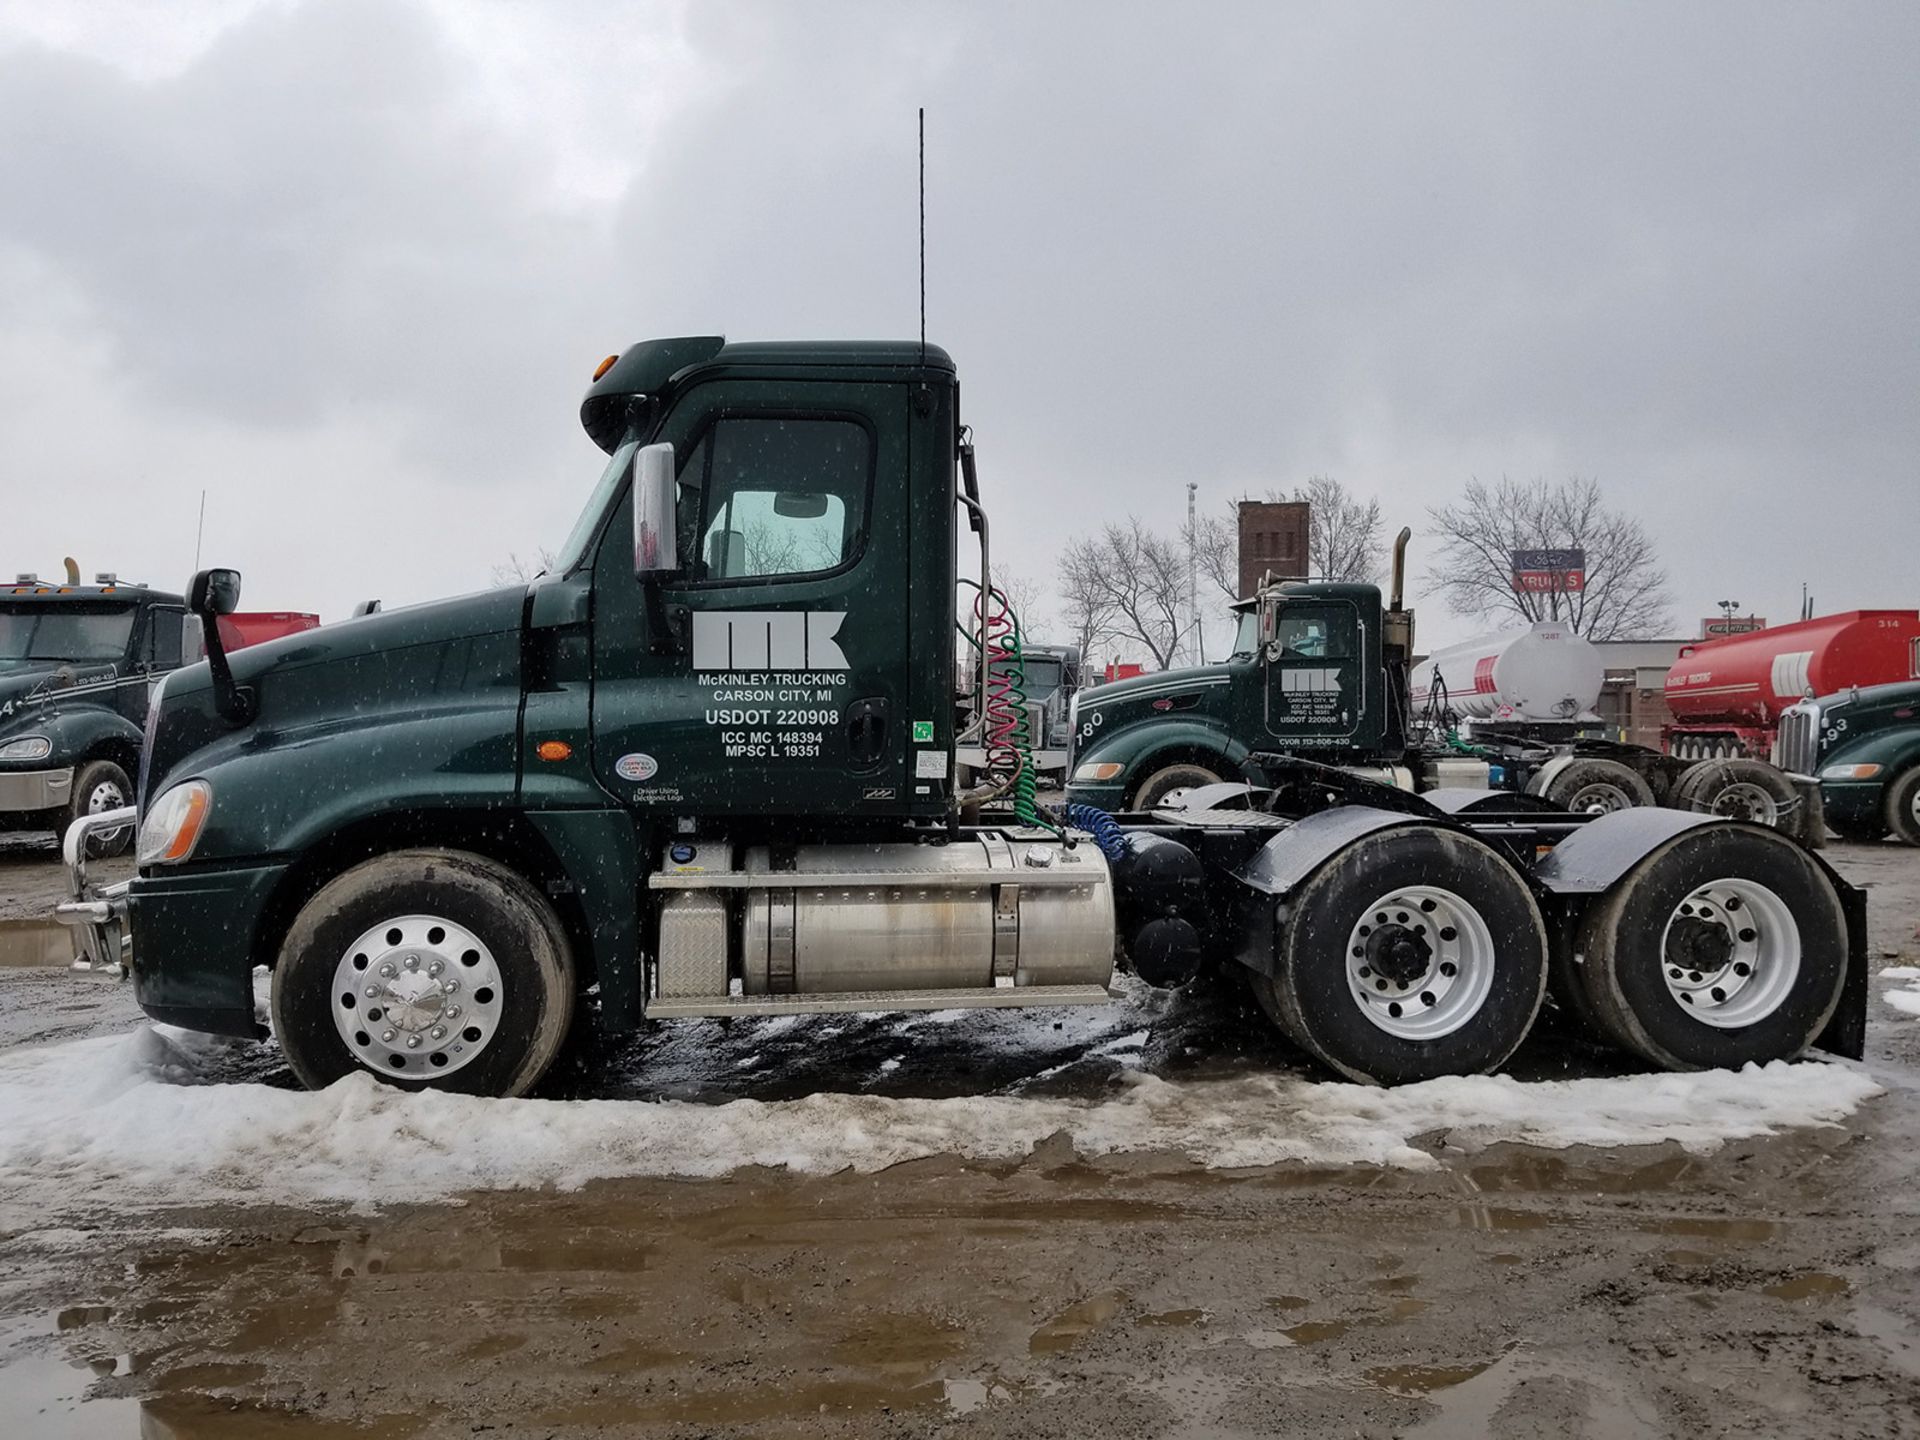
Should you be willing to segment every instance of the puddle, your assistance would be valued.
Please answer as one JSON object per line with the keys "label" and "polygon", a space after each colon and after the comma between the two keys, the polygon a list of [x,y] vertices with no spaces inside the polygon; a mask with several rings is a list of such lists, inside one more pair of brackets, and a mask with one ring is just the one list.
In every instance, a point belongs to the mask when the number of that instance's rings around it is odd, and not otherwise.
{"label": "puddle", "polygon": [[1661,1219],[1636,1222],[1636,1228],[1645,1233],[1757,1243],[1774,1239],[1783,1227],[1778,1222],[1746,1219],[1724,1219],[1697,1217],[1668,1217]]}
{"label": "puddle", "polygon": [[1123,1298],[1118,1292],[1105,1292],[1071,1306],[1036,1329],[1030,1338],[1029,1353],[1036,1356],[1056,1353],[1070,1348],[1087,1335],[1104,1325],[1118,1313]]}
{"label": "puddle", "polygon": [[1282,1295],[1267,1298],[1265,1304],[1270,1308],[1282,1310],[1293,1310],[1307,1308],[1311,1302],[1307,1297],[1291,1295]]}
{"label": "puddle", "polygon": [[118,1397],[87,1398],[99,1381],[139,1373],[138,1357],[104,1350],[90,1354],[83,1343],[85,1329],[112,1316],[106,1305],[67,1308],[39,1322],[29,1320],[0,1330],[0,1435],[33,1440],[250,1440],[404,1440],[426,1427],[425,1418],[395,1417],[350,1423],[324,1421],[290,1411],[231,1402],[195,1393],[174,1393],[146,1400]]}
{"label": "puddle", "polygon": [[1763,1287],[1763,1293],[1775,1298],[1787,1301],[1828,1298],[1846,1294],[1850,1288],[1846,1279],[1830,1274],[1815,1272]]}
{"label": "puddle", "polygon": [[1490,1359],[1481,1363],[1455,1366],[1410,1365],[1375,1367],[1364,1371],[1365,1378],[1379,1388],[1402,1394],[1423,1395],[1461,1385],[1486,1371],[1496,1362]]}
{"label": "puddle", "polygon": [[1346,1333],[1355,1322],[1348,1320],[1329,1320],[1313,1322],[1304,1322],[1288,1328],[1281,1332],[1295,1345],[1310,1345],[1338,1338]]}
{"label": "puddle", "polygon": [[779,1384],[757,1384],[734,1390],[695,1391],[624,1399],[613,1397],[547,1411],[538,1417],[538,1425],[613,1429],[644,1424],[750,1425],[847,1411],[888,1412],[948,1405],[948,1382],[930,1380],[910,1385],[860,1380],[830,1379],[810,1383],[790,1377]]}
{"label": "puddle", "polygon": [[0,919],[0,967],[44,967],[67,968],[76,957],[77,951],[73,931],[51,919]]}
{"label": "puddle", "polygon": [[1208,1312],[1201,1309],[1177,1309],[1144,1316],[1137,1323],[1142,1326],[1169,1327],[1184,1327],[1202,1325],[1208,1317]]}

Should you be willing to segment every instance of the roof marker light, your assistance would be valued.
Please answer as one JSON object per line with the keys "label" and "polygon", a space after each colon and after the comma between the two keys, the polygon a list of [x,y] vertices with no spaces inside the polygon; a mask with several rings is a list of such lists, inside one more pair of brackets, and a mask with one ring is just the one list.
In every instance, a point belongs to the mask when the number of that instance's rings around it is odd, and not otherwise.
{"label": "roof marker light", "polygon": [[607,355],[599,364],[595,370],[592,378],[596,382],[604,376],[617,361],[618,355]]}

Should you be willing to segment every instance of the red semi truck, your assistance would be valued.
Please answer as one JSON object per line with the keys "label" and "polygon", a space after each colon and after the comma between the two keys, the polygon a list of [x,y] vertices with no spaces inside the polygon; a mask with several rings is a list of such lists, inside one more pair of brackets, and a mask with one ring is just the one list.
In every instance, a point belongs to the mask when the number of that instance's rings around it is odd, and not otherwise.
{"label": "red semi truck", "polygon": [[1684,647],[1665,679],[1665,699],[1673,718],[1663,733],[1667,751],[1688,759],[1735,757],[1772,758],[1780,713],[1810,695],[1828,695],[1855,687],[1920,679],[1920,610],[1855,610]]}

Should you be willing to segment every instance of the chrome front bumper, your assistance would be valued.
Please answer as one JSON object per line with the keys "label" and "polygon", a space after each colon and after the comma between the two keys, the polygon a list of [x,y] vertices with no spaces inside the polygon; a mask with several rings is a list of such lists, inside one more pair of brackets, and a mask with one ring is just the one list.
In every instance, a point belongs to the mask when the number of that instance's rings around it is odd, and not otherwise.
{"label": "chrome front bumper", "polygon": [[81,957],[74,962],[75,969],[112,969],[125,976],[132,941],[128,931],[128,881],[96,887],[87,877],[87,837],[94,832],[134,825],[137,809],[130,806],[81,818],[68,828],[63,840],[63,856],[70,899],[56,906],[56,920],[77,930]]}
{"label": "chrome front bumper", "polygon": [[0,771],[0,811],[17,812],[32,812],[64,807],[68,802],[75,773],[71,766],[56,769],[36,771]]}

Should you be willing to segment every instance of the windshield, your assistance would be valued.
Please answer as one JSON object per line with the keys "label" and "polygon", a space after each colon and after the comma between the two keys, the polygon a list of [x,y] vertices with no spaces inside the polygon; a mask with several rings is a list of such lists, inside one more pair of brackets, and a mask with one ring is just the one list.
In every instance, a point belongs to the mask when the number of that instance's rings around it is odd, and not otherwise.
{"label": "windshield", "polygon": [[1257,652],[1259,644],[1258,612],[1252,608],[1239,613],[1237,630],[1232,653],[1236,655],[1251,655]]}
{"label": "windshield", "polygon": [[1024,688],[1029,699],[1045,699],[1061,686],[1063,679],[1063,668],[1060,659],[1028,656],[1024,660]]}
{"label": "windshield", "polygon": [[633,456],[639,441],[628,440],[614,451],[552,567],[554,573],[564,575],[576,568],[586,559],[586,551],[593,542],[599,523],[631,467]]}
{"label": "windshield", "polygon": [[0,607],[0,663],[35,660],[101,662],[119,662],[125,657],[135,614],[131,608],[38,604],[30,606]]}

